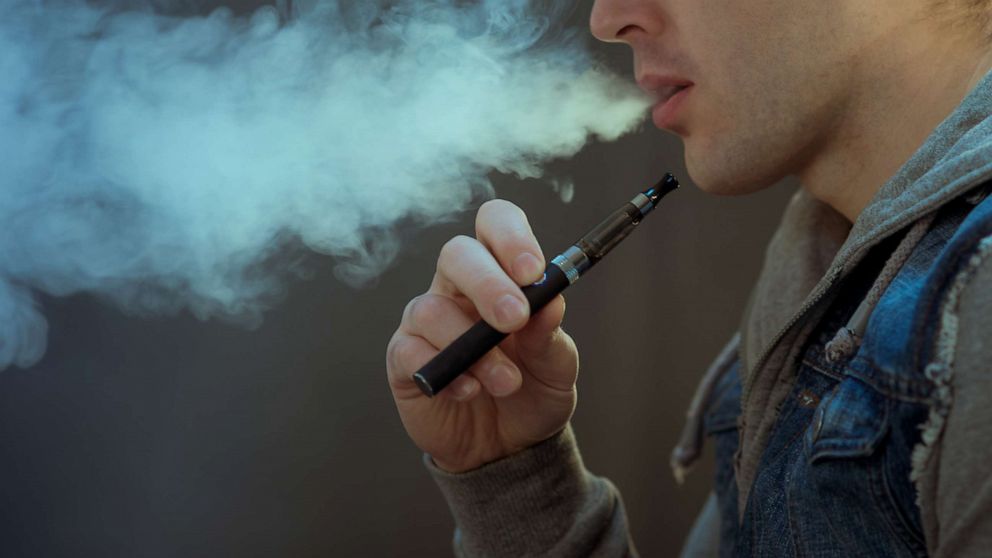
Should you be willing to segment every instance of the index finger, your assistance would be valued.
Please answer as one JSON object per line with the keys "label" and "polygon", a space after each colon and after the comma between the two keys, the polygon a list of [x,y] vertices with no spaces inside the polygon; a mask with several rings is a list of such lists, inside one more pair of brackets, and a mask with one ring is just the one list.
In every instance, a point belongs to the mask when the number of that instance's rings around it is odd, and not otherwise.
{"label": "index finger", "polygon": [[476,220],[476,237],[495,257],[505,272],[520,286],[528,285],[540,279],[546,267],[543,253],[524,212],[517,206],[505,200],[491,200],[480,207]]}

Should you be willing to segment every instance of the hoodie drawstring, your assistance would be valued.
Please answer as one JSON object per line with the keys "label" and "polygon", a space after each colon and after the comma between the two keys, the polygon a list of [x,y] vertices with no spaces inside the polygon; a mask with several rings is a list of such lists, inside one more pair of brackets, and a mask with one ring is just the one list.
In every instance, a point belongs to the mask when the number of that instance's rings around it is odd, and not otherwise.
{"label": "hoodie drawstring", "polygon": [[841,327],[825,348],[827,360],[832,363],[850,358],[856,351],[860,345],[870,317],[882,296],[910,256],[914,249],[926,233],[936,216],[934,212],[914,223],[889,258],[867,294],[855,311],[846,325]]}

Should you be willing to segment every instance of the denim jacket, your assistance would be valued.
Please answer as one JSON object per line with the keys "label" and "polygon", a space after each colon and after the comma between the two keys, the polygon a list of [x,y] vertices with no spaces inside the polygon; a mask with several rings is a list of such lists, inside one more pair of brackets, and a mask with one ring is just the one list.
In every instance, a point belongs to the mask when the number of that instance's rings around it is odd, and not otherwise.
{"label": "denim jacket", "polygon": [[971,200],[959,199],[943,206],[932,225],[874,309],[859,350],[849,359],[833,363],[825,356],[825,345],[845,322],[872,283],[893,242],[879,244],[839,286],[831,304],[804,347],[790,395],[782,403],[742,514],[738,508],[738,488],[734,469],[741,401],[740,359],[735,359],[722,373],[705,417],[705,430],[715,441],[717,461],[715,483],[720,521],[720,556],[787,556],[908,557],[928,555],[912,472],[924,466],[949,404],[948,379],[951,356],[942,335],[955,324],[947,319],[946,304],[953,301],[955,286],[992,230],[992,200],[987,199],[975,207]]}

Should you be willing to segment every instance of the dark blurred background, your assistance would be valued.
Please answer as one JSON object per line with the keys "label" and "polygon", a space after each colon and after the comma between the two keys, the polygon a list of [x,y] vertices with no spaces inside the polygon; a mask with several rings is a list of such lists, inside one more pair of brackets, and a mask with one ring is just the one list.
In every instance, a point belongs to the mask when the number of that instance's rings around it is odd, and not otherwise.
{"label": "dark blurred background", "polygon": [[[49,351],[40,364],[29,370],[12,368],[0,374],[0,555],[7,557],[171,557],[264,556],[429,557],[450,555],[452,519],[398,420],[385,380],[384,349],[407,301],[427,288],[440,246],[454,234],[472,234],[471,212],[453,222],[428,229],[404,229],[405,253],[374,283],[356,290],[335,280],[333,260],[309,257],[310,278],[289,284],[287,295],[256,331],[190,317],[133,318],[88,296],[43,301],[51,325]],[[566,205],[546,183],[496,176],[497,194],[525,208],[548,256],[566,247],[607,212],[670,170],[686,185],[604,263],[568,293],[567,328],[580,348],[579,406],[573,422],[587,467],[612,480],[623,493],[635,542],[644,556],[675,556],[709,488],[712,465],[709,451],[684,486],[676,486],[666,463],[682,426],[685,409],[703,370],[734,331],[769,238],[792,188],[783,185],[747,198],[716,198],[697,191],[685,174],[679,141],[648,126],[614,144],[593,144],[573,159],[552,164],[551,175],[575,179],[575,200]],[[632,74],[628,49],[603,45],[601,56],[624,76]],[[575,11],[575,23],[583,26],[593,2],[586,0]],[[242,2],[237,8],[247,12],[260,2]]]}

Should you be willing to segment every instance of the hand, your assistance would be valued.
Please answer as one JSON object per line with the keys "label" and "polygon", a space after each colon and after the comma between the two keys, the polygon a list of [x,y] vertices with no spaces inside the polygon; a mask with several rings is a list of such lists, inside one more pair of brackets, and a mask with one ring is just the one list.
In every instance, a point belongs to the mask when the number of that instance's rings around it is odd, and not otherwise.
{"label": "hand", "polygon": [[[496,200],[485,203],[477,212],[475,239],[463,235],[452,239],[441,249],[435,276],[428,292],[413,299],[406,307],[401,323],[387,347],[387,374],[393,397],[406,431],[420,449],[429,453],[440,468],[456,473],[474,469],[545,440],[564,428],[575,409],[578,355],[573,341],[560,327],[566,305],[561,295],[531,317],[521,286],[531,284],[541,278],[545,265],[544,256],[522,210],[509,202]],[[410,376],[481,318],[510,336],[432,399],[424,395]]]}

